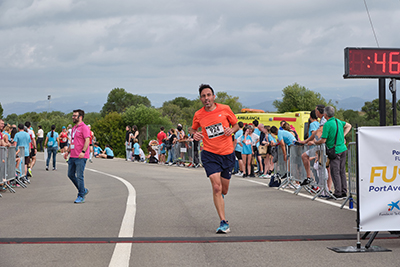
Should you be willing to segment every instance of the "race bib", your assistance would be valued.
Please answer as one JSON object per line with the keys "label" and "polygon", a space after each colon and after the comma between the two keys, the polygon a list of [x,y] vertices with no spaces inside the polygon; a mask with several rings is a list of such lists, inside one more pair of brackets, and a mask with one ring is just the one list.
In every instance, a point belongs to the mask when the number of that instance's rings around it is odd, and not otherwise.
{"label": "race bib", "polygon": [[224,134],[224,129],[222,125],[222,123],[217,123],[219,124],[212,125],[205,127],[207,134],[210,140],[211,139],[220,136]]}

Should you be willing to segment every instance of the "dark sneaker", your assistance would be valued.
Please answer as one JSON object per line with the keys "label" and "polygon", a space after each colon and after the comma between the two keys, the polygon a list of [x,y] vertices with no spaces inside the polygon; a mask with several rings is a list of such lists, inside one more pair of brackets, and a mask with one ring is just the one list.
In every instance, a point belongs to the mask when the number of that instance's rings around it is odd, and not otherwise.
{"label": "dark sneaker", "polygon": [[300,185],[302,186],[309,185],[311,183],[311,179],[308,177],[302,181]]}
{"label": "dark sneaker", "polygon": [[220,226],[217,228],[216,233],[219,234],[225,234],[230,232],[230,230],[228,222],[224,220],[223,219],[220,223]]}

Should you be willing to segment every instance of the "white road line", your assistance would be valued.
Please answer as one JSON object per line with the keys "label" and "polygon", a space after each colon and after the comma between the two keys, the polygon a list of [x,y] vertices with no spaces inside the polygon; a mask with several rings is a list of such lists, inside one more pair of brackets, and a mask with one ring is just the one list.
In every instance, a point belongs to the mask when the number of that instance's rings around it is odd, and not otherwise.
{"label": "white road line", "polygon": [[[133,186],[129,182],[124,179],[117,176],[96,170],[88,168],[85,169],[87,170],[105,175],[111,177],[120,181],[127,187],[128,191],[128,196],[126,205],[126,209],[121,225],[120,231],[118,237],[133,237],[134,231],[134,227],[136,211],[136,192]],[[109,267],[128,267],[131,253],[132,243],[117,243],[114,250],[110,263],[109,262]]]}
{"label": "white road line", "polygon": [[[134,227],[136,212],[136,191],[133,186],[129,182],[124,179],[117,176],[96,170],[94,169],[86,168],[84,169],[90,171],[108,176],[118,180],[126,186],[128,190],[128,196],[127,200],[125,213],[121,224],[120,231],[118,237],[133,237],[134,231]],[[131,254],[132,243],[117,243],[114,250],[112,257],[110,261],[109,267],[129,267],[130,256]],[[56,163],[58,164],[69,165],[66,163]],[[38,159],[38,161],[43,161],[45,160]]]}
{"label": "white road line", "polygon": [[[337,203],[322,199],[316,198],[314,201],[322,202],[323,203],[338,207],[340,208],[342,203]],[[268,184],[262,182],[251,180],[246,179],[245,181],[254,183],[269,187]],[[313,196],[301,193],[299,193],[298,196],[300,196],[311,199],[315,196]],[[294,194],[294,191],[285,189],[280,189],[280,191]],[[355,208],[353,209],[348,208],[350,207],[344,206],[343,209],[346,209],[352,211],[357,211]]]}

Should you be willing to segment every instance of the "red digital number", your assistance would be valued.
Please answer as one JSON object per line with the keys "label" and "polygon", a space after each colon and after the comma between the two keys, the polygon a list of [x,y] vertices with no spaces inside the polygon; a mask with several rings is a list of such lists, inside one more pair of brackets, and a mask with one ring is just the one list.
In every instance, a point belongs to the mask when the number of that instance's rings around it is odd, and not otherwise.
{"label": "red digital number", "polygon": [[375,57],[374,55],[374,63],[377,64],[382,64],[382,71],[384,74],[386,70],[385,66],[386,68],[386,53],[383,53],[382,61],[378,61],[378,53],[374,53]]}
{"label": "red digital number", "polygon": [[[400,53],[398,52],[391,52],[389,55],[389,73],[394,74],[399,74],[400,72],[400,68],[399,55]],[[396,61],[393,60],[393,56],[397,56],[396,55],[398,56],[398,60]],[[396,69],[398,70],[393,70]],[[395,69],[394,67],[395,65]]]}

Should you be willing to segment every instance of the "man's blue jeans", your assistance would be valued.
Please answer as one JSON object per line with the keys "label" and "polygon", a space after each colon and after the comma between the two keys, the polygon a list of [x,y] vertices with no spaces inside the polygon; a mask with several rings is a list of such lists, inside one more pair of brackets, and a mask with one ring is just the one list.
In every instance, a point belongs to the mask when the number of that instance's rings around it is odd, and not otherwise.
{"label": "man's blue jeans", "polygon": [[84,178],[84,171],[87,159],[85,158],[80,159],[78,158],[69,158],[68,163],[68,176],[72,182],[78,190],[78,196],[83,197],[84,197],[85,193]]}

